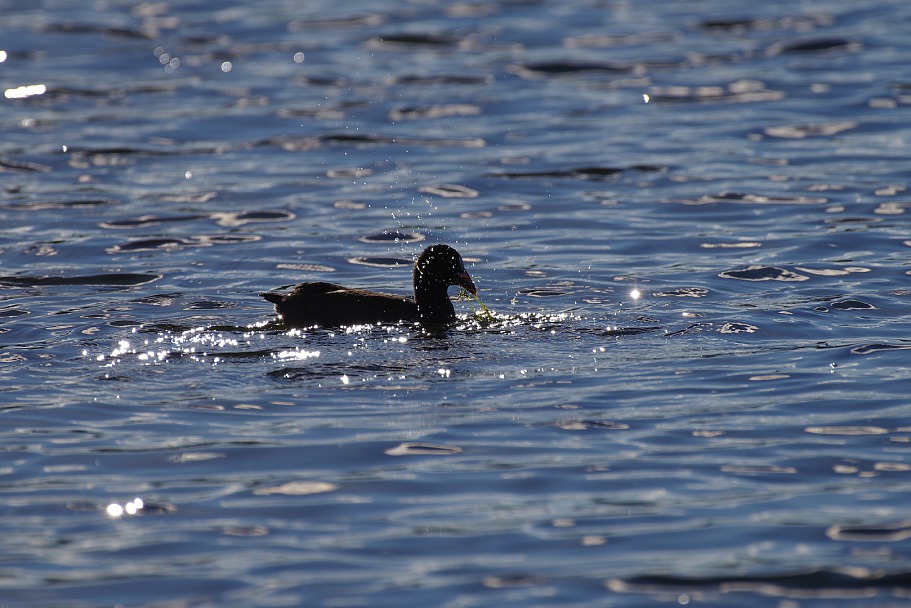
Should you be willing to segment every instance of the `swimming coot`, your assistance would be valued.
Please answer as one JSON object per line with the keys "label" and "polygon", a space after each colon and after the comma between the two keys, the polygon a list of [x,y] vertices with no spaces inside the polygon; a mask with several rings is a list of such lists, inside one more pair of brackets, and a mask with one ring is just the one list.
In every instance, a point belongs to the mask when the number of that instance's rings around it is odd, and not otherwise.
{"label": "swimming coot", "polygon": [[307,282],[299,284],[286,294],[271,291],[259,294],[275,306],[276,311],[290,328],[299,328],[317,325],[326,327],[333,326],[399,322],[448,323],[455,320],[455,312],[447,293],[448,286],[460,286],[475,295],[477,290],[464,266],[461,256],[456,250],[444,243],[426,247],[416,261],[413,273],[414,298],[345,287],[327,282]]}

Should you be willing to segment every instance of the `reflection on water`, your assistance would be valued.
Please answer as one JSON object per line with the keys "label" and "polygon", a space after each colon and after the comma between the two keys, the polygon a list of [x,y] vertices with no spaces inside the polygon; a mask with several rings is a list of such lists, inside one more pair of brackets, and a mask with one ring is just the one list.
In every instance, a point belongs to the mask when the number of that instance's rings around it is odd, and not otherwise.
{"label": "reflection on water", "polygon": [[124,515],[136,515],[143,509],[144,505],[142,498],[135,498],[123,505],[112,503],[106,507],[106,511],[109,516],[113,518],[121,517]]}
{"label": "reflection on water", "polygon": [[[666,602],[709,606],[898,605],[909,597],[906,505],[911,431],[907,421],[908,297],[907,70],[910,9],[903,3],[833,1],[825,3],[371,3],[357,7],[271,2],[248,5],[10,3],[0,24],[6,109],[0,146],[0,399],[4,520],[0,596],[9,606],[206,605],[650,606]],[[287,331],[257,294],[276,285],[320,280],[404,293],[415,257],[425,243],[446,242],[463,251],[489,315],[472,300],[456,303],[458,322],[438,329],[404,324]]]}

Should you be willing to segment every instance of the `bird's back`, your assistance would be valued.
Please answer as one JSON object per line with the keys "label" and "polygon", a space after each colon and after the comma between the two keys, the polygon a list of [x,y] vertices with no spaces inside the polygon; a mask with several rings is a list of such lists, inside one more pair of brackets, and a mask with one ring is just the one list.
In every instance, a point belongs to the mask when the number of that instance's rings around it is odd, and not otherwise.
{"label": "bird's back", "polygon": [[298,284],[290,293],[266,292],[259,295],[274,304],[277,312],[289,327],[332,326],[383,323],[393,323],[401,321],[412,322],[419,320],[418,310],[414,300],[401,296],[345,287],[327,282],[309,282]]}

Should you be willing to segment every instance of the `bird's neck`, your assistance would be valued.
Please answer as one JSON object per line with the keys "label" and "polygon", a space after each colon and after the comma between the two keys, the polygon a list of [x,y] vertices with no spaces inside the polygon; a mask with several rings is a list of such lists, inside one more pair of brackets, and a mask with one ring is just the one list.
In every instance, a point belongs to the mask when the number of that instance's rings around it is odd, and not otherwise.
{"label": "bird's neck", "polygon": [[447,292],[448,286],[444,282],[430,281],[414,283],[415,301],[422,321],[444,323],[452,321],[455,317],[454,309]]}

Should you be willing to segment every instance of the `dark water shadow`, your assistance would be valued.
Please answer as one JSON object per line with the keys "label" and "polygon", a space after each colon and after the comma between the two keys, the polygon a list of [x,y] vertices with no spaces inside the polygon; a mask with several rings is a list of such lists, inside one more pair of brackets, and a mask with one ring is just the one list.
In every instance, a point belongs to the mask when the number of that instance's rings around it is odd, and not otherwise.
{"label": "dark water shadow", "polygon": [[21,287],[57,286],[85,285],[98,286],[129,287],[147,284],[161,279],[164,275],[148,273],[108,273],[100,274],[69,276],[0,276],[0,286]]}

